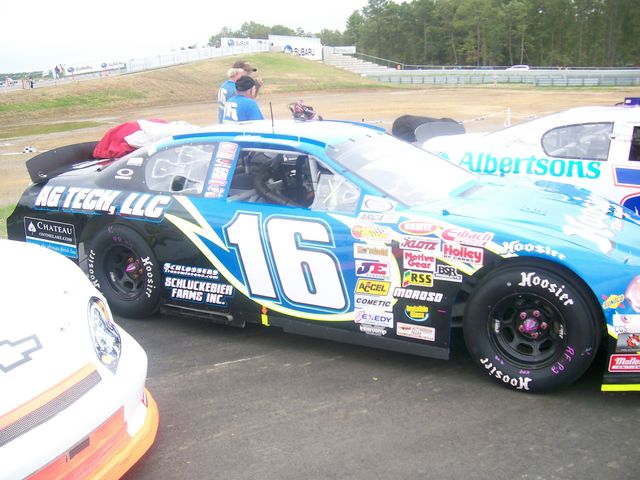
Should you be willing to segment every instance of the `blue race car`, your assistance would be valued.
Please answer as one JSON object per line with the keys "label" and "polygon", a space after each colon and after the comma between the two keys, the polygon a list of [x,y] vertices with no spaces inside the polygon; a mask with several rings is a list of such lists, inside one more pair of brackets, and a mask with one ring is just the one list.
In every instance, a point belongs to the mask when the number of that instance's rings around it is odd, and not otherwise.
{"label": "blue race car", "polygon": [[36,156],[26,164],[33,180],[8,221],[8,237],[46,246],[78,262],[120,316],[145,317],[159,310],[208,317],[237,327],[252,322],[311,336],[443,359],[449,356],[451,328],[461,325],[470,355],[491,379],[514,390],[536,392],[565,386],[579,378],[590,366],[601,345],[609,357],[602,390],[640,390],[640,347],[635,340],[640,333],[640,228],[636,214],[587,191],[552,182],[529,188],[495,178],[480,179],[474,174],[371,126],[333,121],[287,122],[220,125],[177,135],[139,149],[119,159],[90,159],[94,143],[70,146]]}

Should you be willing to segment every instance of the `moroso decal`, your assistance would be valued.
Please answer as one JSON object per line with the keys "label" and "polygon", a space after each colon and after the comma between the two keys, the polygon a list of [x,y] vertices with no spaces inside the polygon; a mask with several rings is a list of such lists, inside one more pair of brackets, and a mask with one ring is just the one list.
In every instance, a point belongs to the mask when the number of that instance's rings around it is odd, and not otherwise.
{"label": "moroso decal", "polygon": [[439,303],[444,299],[444,294],[432,291],[418,290],[406,288],[402,288],[396,287],[393,292],[393,296],[397,298],[403,298],[411,300],[428,301],[428,302]]}

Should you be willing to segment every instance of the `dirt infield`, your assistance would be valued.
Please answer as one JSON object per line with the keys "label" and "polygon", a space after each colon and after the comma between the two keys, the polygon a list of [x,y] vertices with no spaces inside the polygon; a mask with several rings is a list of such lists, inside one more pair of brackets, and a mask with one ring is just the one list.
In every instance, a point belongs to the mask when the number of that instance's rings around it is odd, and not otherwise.
{"label": "dirt infield", "polygon": [[[402,90],[366,90],[346,93],[306,92],[297,96],[278,94],[261,96],[259,100],[263,112],[267,117],[272,107],[274,119],[286,119],[291,117],[286,105],[299,99],[312,106],[325,118],[368,122],[379,125],[390,131],[393,120],[404,114],[452,118],[464,122],[467,132],[489,131],[500,128],[507,122],[520,123],[534,117],[571,107],[585,105],[612,105],[621,101],[627,96],[640,96],[640,88],[601,90],[549,90],[488,87],[462,88],[437,88]],[[122,122],[142,118],[162,118],[168,121],[184,121],[202,126],[214,123],[216,116],[216,105],[212,102],[120,112],[98,118],[84,117],[73,120],[92,120],[101,122],[105,126],[67,132],[0,140],[0,206],[15,203],[29,181],[24,162],[36,153],[22,153],[25,146],[33,146],[40,151],[74,143],[100,139],[107,129]]]}

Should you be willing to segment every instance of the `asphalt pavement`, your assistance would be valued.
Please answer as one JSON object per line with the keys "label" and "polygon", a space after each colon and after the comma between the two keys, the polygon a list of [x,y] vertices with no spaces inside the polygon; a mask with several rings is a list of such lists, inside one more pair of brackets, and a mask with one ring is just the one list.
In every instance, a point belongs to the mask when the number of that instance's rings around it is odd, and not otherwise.
{"label": "asphalt pavement", "polygon": [[603,360],[599,356],[587,375],[567,389],[544,396],[513,392],[497,385],[469,359],[460,334],[454,334],[452,359],[446,362],[287,334],[275,328],[252,326],[242,329],[217,325],[204,320],[159,316],[144,320],[116,319],[143,345],[149,357],[148,387],[160,407],[160,425],[155,444],[125,478],[129,479],[259,479],[263,480],[340,479],[496,479],[636,479],[640,454],[640,393],[603,393],[599,391]]}

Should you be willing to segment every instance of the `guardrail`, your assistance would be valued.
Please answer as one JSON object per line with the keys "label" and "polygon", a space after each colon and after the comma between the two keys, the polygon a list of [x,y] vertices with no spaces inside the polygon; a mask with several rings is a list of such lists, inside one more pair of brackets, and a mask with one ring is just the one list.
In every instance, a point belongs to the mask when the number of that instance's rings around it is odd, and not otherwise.
{"label": "guardrail", "polygon": [[640,69],[574,70],[543,69],[527,70],[496,70],[484,69],[468,70],[443,68],[439,70],[399,70],[384,72],[369,72],[361,74],[368,78],[382,82],[402,84],[437,85],[449,85],[510,84],[517,83],[535,86],[584,87],[640,86]]}

